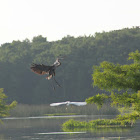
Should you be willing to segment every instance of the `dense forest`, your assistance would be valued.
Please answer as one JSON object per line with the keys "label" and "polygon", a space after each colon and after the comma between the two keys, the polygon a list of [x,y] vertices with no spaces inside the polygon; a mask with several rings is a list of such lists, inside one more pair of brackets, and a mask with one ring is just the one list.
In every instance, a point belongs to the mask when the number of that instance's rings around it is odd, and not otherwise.
{"label": "dense forest", "polygon": [[[1,45],[0,50],[0,88],[4,88],[4,91],[8,97],[8,102],[15,100],[19,103],[30,104],[48,104],[54,102],[64,101],[68,100],[73,101],[84,101],[86,98],[103,92],[96,87],[94,89],[92,86],[92,82],[93,65],[99,65],[103,61],[107,61],[112,62],[116,64],[128,64],[132,62],[127,60],[129,52],[133,52],[136,50],[140,50],[140,27],[134,27],[132,28],[128,28],[107,32],[95,33],[95,35],[74,37],[69,35],[57,41],[49,42],[46,37],[38,36],[34,37],[31,42],[28,38],[22,41],[14,41],[11,43],[6,43]],[[56,80],[61,84],[62,88],[58,87],[53,91],[52,85],[52,81],[46,80],[44,75],[42,76],[34,74],[36,73],[31,72],[30,67],[32,63],[51,65],[59,55],[66,56],[66,59],[62,60],[62,64],[56,71]]]}

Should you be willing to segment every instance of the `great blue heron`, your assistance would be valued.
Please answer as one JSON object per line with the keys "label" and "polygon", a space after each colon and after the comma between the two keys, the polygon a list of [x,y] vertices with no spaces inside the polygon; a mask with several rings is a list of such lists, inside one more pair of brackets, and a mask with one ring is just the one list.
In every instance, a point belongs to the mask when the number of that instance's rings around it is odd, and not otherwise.
{"label": "great blue heron", "polygon": [[50,104],[50,106],[56,106],[65,105],[69,106],[70,105],[83,106],[87,104],[86,102],[73,102],[68,101],[64,102],[54,103]]}
{"label": "great blue heron", "polygon": [[55,79],[55,72],[56,68],[60,66],[61,64],[60,60],[65,58],[63,57],[59,57],[61,58],[57,58],[53,65],[48,66],[43,64],[37,64],[33,63],[31,66],[31,70],[35,73],[41,75],[47,74],[48,76],[45,78],[49,80],[52,78],[54,79],[57,85],[61,87]]}

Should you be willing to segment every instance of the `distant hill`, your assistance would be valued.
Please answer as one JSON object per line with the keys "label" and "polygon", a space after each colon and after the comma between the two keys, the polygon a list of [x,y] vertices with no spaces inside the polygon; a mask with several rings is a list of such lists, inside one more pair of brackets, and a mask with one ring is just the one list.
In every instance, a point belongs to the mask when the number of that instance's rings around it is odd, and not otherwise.
{"label": "distant hill", "polygon": [[[33,38],[31,42],[27,39],[20,41],[15,41],[1,45],[0,50],[0,88],[4,88],[4,91],[8,97],[9,102],[10,101],[16,100],[20,103],[31,104],[46,104],[54,102],[67,101],[65,100],[76,101],[83,101],[90,96],[92,96],[102,91],[96,88],[92,88],[92,79],[91,75],[93,71],[92,69],[93,65],[99,65],[103,61],[111,61],[109,62],[124,64],[131,63],[131,61],[127,61],[128,55],[131,51],[140,50],[140,27],[135,27],[133,28],[126,28],[121,30],[117,30],[109,32],[96,33],[92,36],[80,36],[76,38],[72,36],[68,36],[63,38],[62,40],[51,42],[46,41],[46,37],[38,36]],[[62,65],[56,71],[56,77],[57,81],[61,84],[62,88],[56,87],[55,92],[52,88],[52,82],[45,79],[46,76],[40,76],[35,74],[30,70],[30,66],[33,62],[36,63],[40,63],[50,65],[52,65],[58,55],[62,55],[68,56],[62,61]]]}

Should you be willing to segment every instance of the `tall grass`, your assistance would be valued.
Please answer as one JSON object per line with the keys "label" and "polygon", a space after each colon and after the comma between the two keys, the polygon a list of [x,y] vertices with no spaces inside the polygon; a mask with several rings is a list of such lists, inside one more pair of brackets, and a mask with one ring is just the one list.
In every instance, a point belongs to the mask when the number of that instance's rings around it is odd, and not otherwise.
{"label": "tall grass", "polygon": [[39,116],[52,114],[53,115],[58,114],[62,115],[60,114],[69,114],[86,115],[115,115],[119,113],[119,111],[115,108],[113,108],[107,105],[105,105],[99,110],[98,110],[96,105],[92,104],[91,106],[91,104],[84,106],[79,106],[81,107],[75,106],[62,106],[52,107],[48,105],[32,105],[22,104],[18,104],[14,109],[10,111],[11,118],[12,117],[24,117]]}

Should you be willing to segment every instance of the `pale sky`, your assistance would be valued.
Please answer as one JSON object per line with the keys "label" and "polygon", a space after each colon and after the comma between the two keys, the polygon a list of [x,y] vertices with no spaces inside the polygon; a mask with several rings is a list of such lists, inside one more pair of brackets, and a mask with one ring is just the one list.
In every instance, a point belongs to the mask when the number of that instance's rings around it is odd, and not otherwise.
{"label": "pale sky", "polygon": [[34,37],[40,35],[47,38],[48,41],[54,41],[59,40],[68,35],[74,36],[75,37],[87,35],[93,35],[97,32],[108,31],[120,29],[125,28],[130,28],[134,26],[140,26],[140,0],[0,0],[0,45],[7,42],[11,42],[14,40],[19,40],[21,41],[27,38],[31,40]]}

